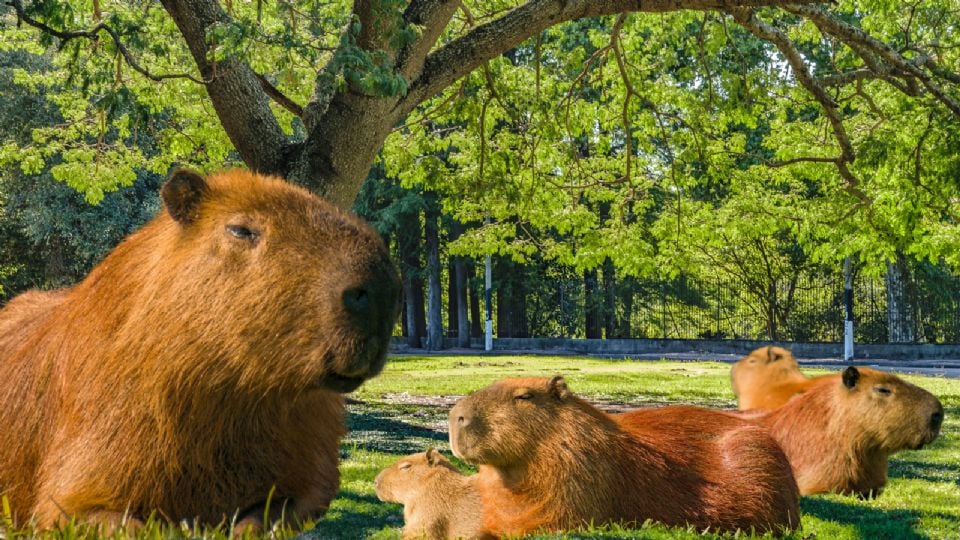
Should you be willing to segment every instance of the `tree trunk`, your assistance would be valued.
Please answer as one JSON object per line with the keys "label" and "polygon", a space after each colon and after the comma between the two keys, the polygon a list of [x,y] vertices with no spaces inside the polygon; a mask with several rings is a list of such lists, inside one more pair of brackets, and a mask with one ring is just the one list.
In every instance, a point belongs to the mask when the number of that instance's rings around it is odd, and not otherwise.
{"label": "tree trunk", "polygon": [[609,339],[616,337],[617,331],[616,294],[616,279],[614,266],[611,260],[607,257],[602,266],[603,308],[601,315],[605,338]]}
{"label": "tree trunk", "polygon": [[423,284],[420,245],[421,230],[419,213],[403,217],[403,225],[399,230],[397,242],[401,257],[400,268],[403,288],[407,343],[411,348],[421,348],[423,344],[421,338],[426,335],[426,328],[424,304],[424,289]]}
{"label": "tree trunk", "polygon": [[895,261],[887,263],[886,282],[887,301],[888,343],[913,343],[917,341],[915,303],[911,290],[911,275],[909,265],[902,254],[898,253]]}
{"label": "tree trunk", "polygon": [[452,256],[448,257],[447,266],[447,321],[446,336],[450,338],[457,337],[457,330],[459,327],[458,318],[459,314],[457,282],[455,257]]}
{"label": "tree trunk", "polygon": [[617,294],[622,311],[617,319],[617,333],[616,337],[622,339],[630,339],[632,333],[631,322],[634,297],[634,287],[635,279],[631,277],[625,277],[618,283],[617,290]]}
{"label": "tree trunk", "polygon": [[585,337],[588,339],[601,339],[602,329],[600,313],[601,309],[602,299],[598,293],[598,279],[596,270],[589,270],[584,272],[584,303],[585,325]]}
{"label": "tree trunk", "polygon": [[467,293],[467,272],[466,268],[467,264],[463,257],[456,257],[454,263],[455,285],[455,293],[457,300],[457,343],[459,347],[470,347],[470,322],[468,318]]}
{"label": "tree trunk", "polygon": [[471,286],[471,284],[476,275],[475,271],[476,267],[473,262],[466,263],[466,273],[468,293],[470,306],[470,337],[475,338],[483,338],[484,334],[479,296],[475,287]]}
{"label": "tree trunk", "polygon": [[506,258],[501,257],[496,259],[494,284],[497,290],[497,336],[522,338],[529,337],[526,313],[526,299],[523,267]]}
{"label": "tree trunk", "polygon": [[438,216],[428,211],[425,230],[427,253],[428,299],[427,328],[427,348],[431,350],[439,350],[443,348],[442,314],[441,299],[441,277],[439,251],[439,237]]}

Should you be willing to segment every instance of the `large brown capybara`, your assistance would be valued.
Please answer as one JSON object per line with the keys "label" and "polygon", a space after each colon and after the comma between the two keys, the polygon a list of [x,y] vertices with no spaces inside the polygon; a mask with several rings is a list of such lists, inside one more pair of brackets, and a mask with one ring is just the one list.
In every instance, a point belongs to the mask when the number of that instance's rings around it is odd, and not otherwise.
{"label": "large brown capybara", "polygon": [[496,383],[459,401],[450,413],[450,440],[454,454],[480,467],[476,480],[483,506],[483,534],[494,536],[520,534],[538,530],[561,530],[589,524],[619,523],[638,524],[650,519],[669,525],[692,525],[700,530],[778,532],[799,526],[798,492],[790,467],[781,449],[765,430],[730,413],[685,406],[642,409],[620,414],[606,414],[570,393],[562,377],[547,378],[507,379]]}
{"label": "large brown capybara", "polygon": [[765,346],[755,350],[734,364],[731,369],[731,383],[734,394],[738,397],[738,409],[743,410],[759,409],[772,410],[782,405],[793,396],[808,390],[812,380],[801,373],[797,362],[789,350],[774,346]]}
{"label": "large brown capybara", "polygon": [[167,520],[215,524],[237,517],[243,526],[257,526],[273,489],[271,515],[300,519],[322,514],[338,488],[338,442],[345,430],[341,392],[350,391],[382,369],[392,328],[398,314],[399,282],[382,240],[368,225],[301,189],[274,178],[236,170],[205,178],[181,169],[170,176],[161,193],[166,210],[115,248],[79,285],[61,291],[24,293],[0,312],[0,495],[8,497],[16,523],[50,527],[72,516],[112,528],[125,518],[134,524],[152,513]]}
{"label": "large brown capybara", "polygon": [[414,454],[403,458],[379,474],[375,480],[376,493],[380,500],[404,504],[404,524],[403,539],[424,538],[432,540],[473,538],[480,529],[481,510],[479,494],[473,484],[473,477],[464,475],[434,448],[430,448],[425,452]]}
{"label": "large brown capybara", "polygon": [[850,366],[840,374],[817,377],[809,389],[777,409],[753,417],[769,429],[788,457],[802,495],[825,492],[854,494],[865,497],[879,495],[886,482],[889,455],[904,449],[918,449],[935,440],[939,433],[944,413],[940,401],[930,393],[891,374],[873,369]]}

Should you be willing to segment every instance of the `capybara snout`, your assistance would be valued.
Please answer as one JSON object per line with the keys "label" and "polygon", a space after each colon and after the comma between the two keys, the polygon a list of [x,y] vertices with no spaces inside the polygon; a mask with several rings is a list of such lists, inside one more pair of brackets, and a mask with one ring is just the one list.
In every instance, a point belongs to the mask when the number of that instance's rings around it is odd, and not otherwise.
{"label": "capybara snout", "polygon": [[941,427],[944,417],[944,413],[941,404],[940,408],[931,415],[931,431],[938,433]]}

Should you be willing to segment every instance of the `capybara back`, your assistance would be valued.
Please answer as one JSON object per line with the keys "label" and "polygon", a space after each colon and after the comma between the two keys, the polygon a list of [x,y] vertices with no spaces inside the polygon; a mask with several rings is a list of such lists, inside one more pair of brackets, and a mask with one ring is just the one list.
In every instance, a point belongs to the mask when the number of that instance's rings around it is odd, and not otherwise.
{"label": "capybara back", "polygon": [[506,379],[462,399],[450,412],[450,441],[455,454],[479,466],[477,482],[483,504],[484,532],[496,535],[521,534],[539,529],[556,530],[592,524],[613,523],[638,524],[650,519],[670,525],[693,525],[699,529],[775,531],[799,526],[798,491],[784,453],[763,428],[728,413],[692,407],[668,407],[637,410],[621,414],[607,415],[572,394],[561,377],[550,379]]}

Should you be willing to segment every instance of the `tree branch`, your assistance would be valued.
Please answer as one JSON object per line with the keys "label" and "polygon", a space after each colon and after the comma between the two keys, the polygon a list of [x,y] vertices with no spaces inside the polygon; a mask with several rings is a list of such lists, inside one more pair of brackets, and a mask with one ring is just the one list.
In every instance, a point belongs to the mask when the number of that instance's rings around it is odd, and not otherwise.
{"label": "tree branch", "polygon": [[[544,29],[564,21],[629,12],[667,12],[687,9],[694,10],[727,9],[735,7],[756,7],[782,4],[782,0],[532,0],[497,18],[475,28],[427,56],[421,75],[412,81],[407,97],[398,103],[400,111],[407,111],[440,91],[482,64]],[[820,0],[808,0],[812,3]]]}
{"label": "tree branch", "polygon": [[22,22],[43,32],[59,39],[64,43],[77,38],[83,38],[95,41],[99,39],[99,34],[102,30],[108,34],[119,52],[130,67],[147,78],[157,82],[167,79],[187,79],[200,84],[205,84],[209,81],[199,79],[189,74],[155,74],[140,65],[129,50],[122,42],[118,33],[111,27],[105,23],[101,22],[88,30],[74,31],[57,30],[42,22],[32,18],[26,13],[21,0],[9,0],[5,3],[14,9],[17,15],[18,23]]}
{"label": "tree branch", "polygon": [[298,104],[284,94],[266,79],[262,74],[254,73],[258,80],[263,91],[276,103],[300,118],[303,114],[303,107]]}
{"label": "tree branch", "polygon": [[[874,56],[885,62],[895,70],[905,75],[916,77],[936,99],[952,111],[954,115],[960,117],[960,103],[943,90],[930,74],[913,62],[909,61],[891,47],[855,27],[843,22],[816,6],[790,4],[783,6],[787,11],[810,20],[824,33],[837,38],[859,53],[867,61],[868,56]],[[870,66],[877,71],[884,72],[883,68]]]}
{"label": "tree branch", "polygon": [[404,19],[410,24],[421,28],[421,34],[414,42],[403,49],[398,56],[397,65],[400,72],[409,81],[419,77],[427,55],[461,3],[459,0],[414,0],[408,7],[404,14]]}
{"label": "tree branch", "polygon": [[830,124],[841,151],[841,155],[834,159],[838,171],[845,182],[845,190],[863,202],[870,201],[869,197],[859,188],[860,181],[847,166],[855,160],[856,155],[841,118],[837,103],[811,74],[800,52],[783,32],[777,28],[758,19],[751,8],[735,8],[729,10],[736,22],[759,38],[774,44],[786,59],[798,81],[820,104]]}
{"label": "tree branch", "polygon": [[269,106],[269,100],[259,78],[248,65],[234,58],[217,63],[212,62],[207,36],[208,29],[215,24],[229,21],[229,17],[222,9],[217,0],[161,0],[161,4],[175,22],[188,47],[201,74],[208,81],[206,88],[211,101],[225,131],[241,157],[248,167],[261,172],[277,174],[284,173],[288,165],[290,148],[287,139]]}

